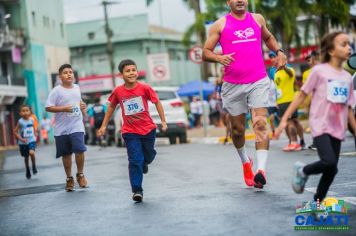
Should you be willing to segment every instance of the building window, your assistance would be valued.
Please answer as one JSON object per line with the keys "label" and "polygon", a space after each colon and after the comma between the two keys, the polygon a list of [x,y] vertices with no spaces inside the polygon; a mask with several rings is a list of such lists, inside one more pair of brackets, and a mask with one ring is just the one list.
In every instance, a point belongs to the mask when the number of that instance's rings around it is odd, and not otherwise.
{"label": "building window", "polygon": [[32,11],[32,22],[33,26],[36,26],[36,15],[34,11]]}

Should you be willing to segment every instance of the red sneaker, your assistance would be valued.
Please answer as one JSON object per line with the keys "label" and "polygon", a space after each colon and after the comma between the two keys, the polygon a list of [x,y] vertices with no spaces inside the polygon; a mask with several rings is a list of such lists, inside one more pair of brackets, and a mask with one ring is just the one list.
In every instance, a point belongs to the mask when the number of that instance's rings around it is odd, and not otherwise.
{"label": "red sneaker", "polygon": [[250,158],[249,157],[250,161],[251,162],[247,162],[243,164],[243,168],[245,184],[248,186],[254,186],[254,174],[252,169],[253,163],[252,159]]}
{"label": "red sneaker", "polygon": [[263,187],[266,183],[266,179],[265,172],[262,170],[258,170],[255,176],[254,177],[254,184],[255,182],[254,187],[257,188],[262,189]]}

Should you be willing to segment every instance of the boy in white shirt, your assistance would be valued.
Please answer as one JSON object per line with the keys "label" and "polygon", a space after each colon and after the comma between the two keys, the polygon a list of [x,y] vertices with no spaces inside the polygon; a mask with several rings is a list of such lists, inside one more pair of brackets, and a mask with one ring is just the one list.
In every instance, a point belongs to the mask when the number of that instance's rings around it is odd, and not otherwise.
{"label": "boy in white shirt", "polygon": [[80,187],[85,188],[87,185],[87,181],[83,173],[84,161],[84,152],[87,150],[84,141],[84,135],[85,131],[83,121],[83,114],[86,114],[86,105],[82,102],[80,90],[78,85],[73,83],[74,79],[73,71],[71,65],[65,64],[59,68],[59,76],[62,82],[62,84],[55,87],[49,94],[46,104],[46,111],[55,113],[54,132],[56,147],[56,159],[62,156],[63,164],[67,177],[65,191],[73,191],[74,187],[74,180],[71,173],[72,159],[72,154],[75,153],[77,169],[76,179]]}

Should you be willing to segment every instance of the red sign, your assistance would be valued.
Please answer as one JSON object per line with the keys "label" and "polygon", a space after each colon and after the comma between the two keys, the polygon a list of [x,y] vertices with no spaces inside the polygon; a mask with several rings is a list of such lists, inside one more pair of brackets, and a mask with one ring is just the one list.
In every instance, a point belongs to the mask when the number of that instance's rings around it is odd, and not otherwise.
{"label": "red sign", "polygon": [[161,79],[165,78],[165,77],[167,73],[166,68],[162,65],[156,65],[153,69],[153,74],[157,79]]}
{"label": "red sign", "polygon": [[190,61],[191,59],[194,63],[201,64],[203,62],[203,58],[202,57],[203,51],[202,47],[199,46],[195,46],[189,50],[189,55]]}

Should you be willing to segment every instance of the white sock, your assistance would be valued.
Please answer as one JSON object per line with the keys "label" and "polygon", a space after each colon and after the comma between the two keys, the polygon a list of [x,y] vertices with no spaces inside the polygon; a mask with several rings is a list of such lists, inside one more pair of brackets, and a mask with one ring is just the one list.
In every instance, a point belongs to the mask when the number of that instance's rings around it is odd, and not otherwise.
{"label": "white sock", "polygon": [[242,164],[247,163],[245,162],[250,162],[250,161],[246,152],[245,145],[244,146],[238,149],[237,150],[238,153],[242,162]]}
{"label": "white sock", "polygon": [[268,157],[268,150],[256,150],[257,156],[257,170],[261,170],[265,171],[267,159]]}

